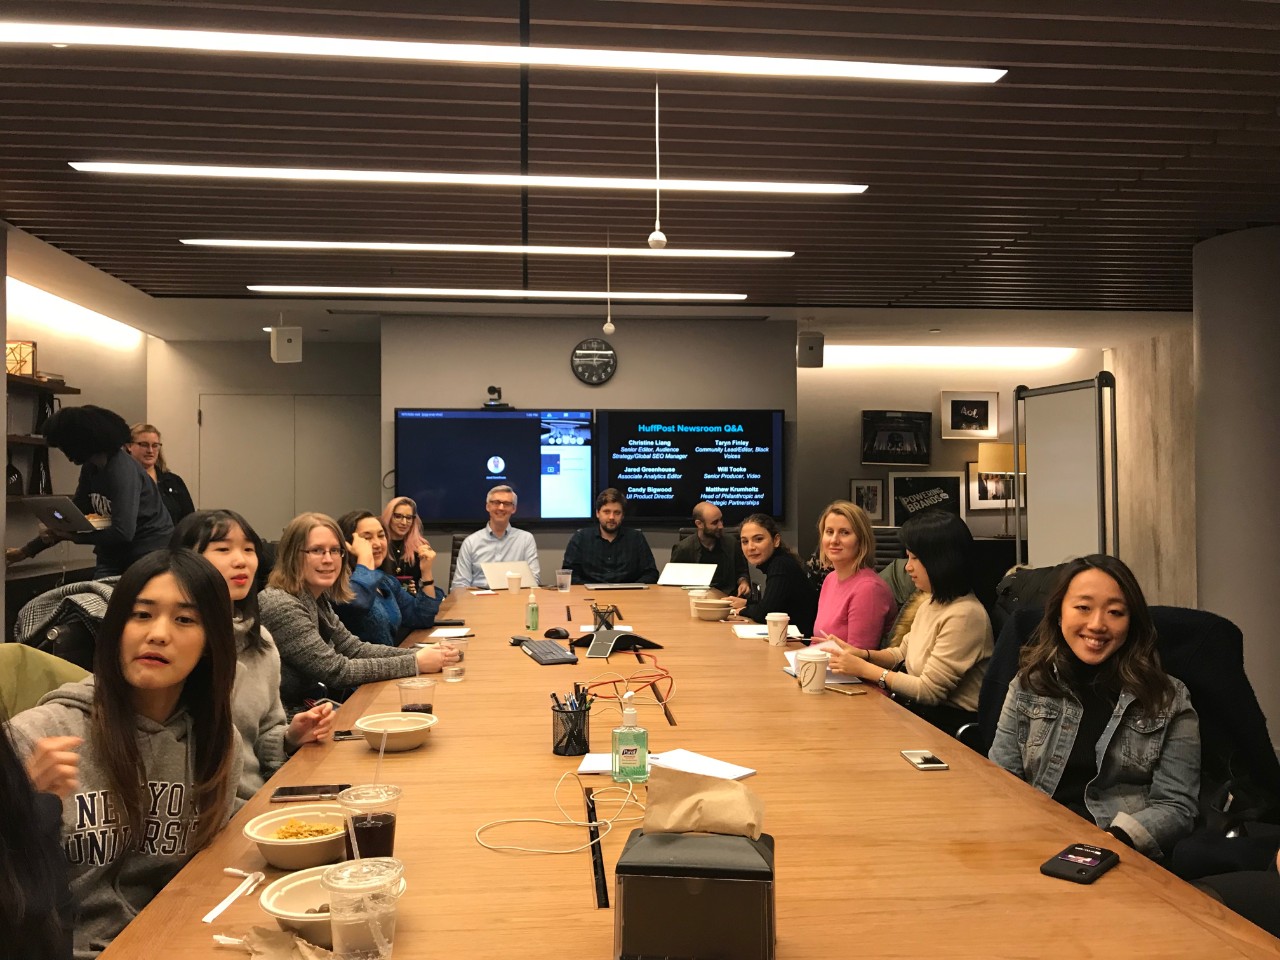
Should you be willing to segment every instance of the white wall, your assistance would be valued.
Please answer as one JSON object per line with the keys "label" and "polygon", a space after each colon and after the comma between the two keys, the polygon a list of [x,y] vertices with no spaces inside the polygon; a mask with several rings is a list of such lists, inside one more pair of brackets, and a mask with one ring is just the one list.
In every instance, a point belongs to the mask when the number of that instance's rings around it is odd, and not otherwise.
{"label": "white wall", "polygon": [[[1101,350],[1075,350],[1066,361],[1038,369],[1014,369],[991,367],[931,366],[906,354],[901,365],[879,367],[841,366],[828,348],[828,364],[820,369],[800,369],[798,382],[799,548],[804,556],[816,546],[816,524],[820,510],[833,499],[849,497],[849,480],[853,478],[884,479],[887,512],[888,473],[895,472],[965,471],[965,464],[977,460],[977,440],[941,440],[940,393],[944,390],[972,390],[999,393],[999,440],[1012,442],[1013,389],[1020,384],[1035,387],[1091,378],[1103,368]],[[930,468],[863,466],[860,461],[861,413],[865,408],[933,412],[933,450]],[[975,536],[993,536],[1002,531],[1003,511],[974,511],[967,516]]]}
{"label": "white wall", "polygon": [[[504,400],[519,408],[653,408],[657,409],[778,408],[786,411],[788,442],[794,450],[796,407],[795,326],[792,322],[619,320],[617,332],[607,338],[620,354],[617,373],[607,384],[593,388],[580,383],[569,369],[570,352],[579,341],[600,334],[601,320],[468,318],[455,320],[386,318],[382,325],[383,469],[393,467],[392,417],[395,406],[479,407],[485,400],[487,385],[501,386]],[[541,529],[537,535],[544,578],[559,565],[571,528]],[[645,529],[660,565],[676,539],[674,529]],[[447,582],[448,540],[442,536],[433,541],[439,552],[435,573],[441,583]],[[795,468],[787,479],[788,526],[796,513]],[[486,522],[482,491],[477,491],[474,530]]]}

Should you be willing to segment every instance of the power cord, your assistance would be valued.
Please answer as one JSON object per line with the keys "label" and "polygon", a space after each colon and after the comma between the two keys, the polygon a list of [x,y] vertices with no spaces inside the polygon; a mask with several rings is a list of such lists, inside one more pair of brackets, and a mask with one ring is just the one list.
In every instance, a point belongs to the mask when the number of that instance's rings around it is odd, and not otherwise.
{"label": "power cord", "polygon": [[[572,777],[581,789],[584,785],[581,778],[576,772],[568,771],[560,777],[553,792],[553,799],[564,820],[555,820],[540,818],[511,818],[496,820],[482,825],[475,830],[475,839],[479,845],[489,850],[547,854],[571,854],[586,850],[598,843],[611,832],[615,822],[635,822],[643,819],[644,804],[634,798],[635,784],[628,782],[625,788],[620,785],[593,789],[594,798],[598,802],[616,799],[607,795],[624,792],[625,796],[618,800],[619,806],[617,813],[607,819],[592,821],[579,820],[569,814],[560,801],[558,795],[565,780]],[[596,827],[600,829],[599,837],[568,849],[554,849],[527,847],[513,844],[494,844],[483,840],[482,834],[500,825],[531,823],[580,828]],[[642,814],[637,816],[623,817],[623,813],[629,805],[637,806]]]}

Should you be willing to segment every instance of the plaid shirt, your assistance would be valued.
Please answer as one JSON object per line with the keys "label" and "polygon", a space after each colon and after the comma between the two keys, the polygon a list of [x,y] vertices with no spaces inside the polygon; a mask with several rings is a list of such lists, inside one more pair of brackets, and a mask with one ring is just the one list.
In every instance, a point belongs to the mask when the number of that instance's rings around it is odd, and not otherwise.
{"label": "plaid shirt", "polygon": [[657,583],[658,573],[652,552],[641,530],[620,526],[613,541],[602,538],[598,526],[579,529],[570,540],[565,551],[562,568],[573,570],[573,583]]}

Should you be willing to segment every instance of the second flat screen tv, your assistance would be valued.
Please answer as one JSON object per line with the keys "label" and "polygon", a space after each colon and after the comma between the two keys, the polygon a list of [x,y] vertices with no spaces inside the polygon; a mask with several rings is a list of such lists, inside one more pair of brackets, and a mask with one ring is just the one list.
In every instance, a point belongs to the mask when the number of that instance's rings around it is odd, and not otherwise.
{"label": "second flat screen tv", "polygon": [[734,525],[751,513],[763,512],[781,520],[784,516],[783,410],[727,410],[675,411],[598,410],[596,416],[597,488],[618,487],[628,497],[627,517],[638,521],[688,522],[694,505],[706,499],[720,506],[727,524]]}
{"label": "second flat screen tv", "polygon": [[424,524],[480,522],[485,518],[485,495],[493,486],[510,485],[519,496],[515,524],[535,520],[580,520],[592,517],[592,417],[590,411],[510,411],[397,408],[394,413],[396,493],[414,499]]}

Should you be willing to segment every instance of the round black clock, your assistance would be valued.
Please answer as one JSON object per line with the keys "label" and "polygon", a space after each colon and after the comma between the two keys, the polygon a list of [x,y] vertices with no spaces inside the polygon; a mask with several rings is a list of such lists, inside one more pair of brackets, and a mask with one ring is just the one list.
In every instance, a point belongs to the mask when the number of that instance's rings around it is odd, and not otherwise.
{"label": "round black clock", "polygon": [[571,368],[576,377],[582,382],[589,385],[601,385],[608,381],[616,372],[618,359],[616,350],[606,341],[600,338],[589,338],[579,343],[574,349],[571,355]]}

